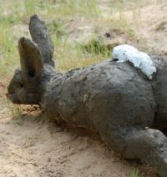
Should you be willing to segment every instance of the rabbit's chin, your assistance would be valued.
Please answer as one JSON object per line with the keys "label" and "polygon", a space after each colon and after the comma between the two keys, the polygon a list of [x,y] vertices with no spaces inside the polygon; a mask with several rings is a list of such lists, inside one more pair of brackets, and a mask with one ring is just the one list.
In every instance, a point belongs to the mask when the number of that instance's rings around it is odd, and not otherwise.
{"label": "rabbit's chin", "polygon": [[7,99],[9,99],[12,103],[17,104],[39,104],[39,100],[36,95],[30,93],[26,93],[25,91],[25,95],[23,92],[20,92],[20,94],[14,93],[7,93],[6,95]]}
{"label": "rabbit's chin", "polygon": [[9,99],[12,103],[17,104],[21,104],[21,101],[17,98],[15,94],[8,94],[7,92],[6,96],[8,100]]}

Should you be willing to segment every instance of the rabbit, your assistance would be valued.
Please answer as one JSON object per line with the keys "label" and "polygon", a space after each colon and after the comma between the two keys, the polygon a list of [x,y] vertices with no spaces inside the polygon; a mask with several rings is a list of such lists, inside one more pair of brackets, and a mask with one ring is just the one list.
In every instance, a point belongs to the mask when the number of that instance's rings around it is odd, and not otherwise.
{"label": "rabbit", "polygon": [[147,163],[154,168],[161,177],[167,177],[167,137],[157,128],[165,128],[167,125],[166,117],[167,113],[166,105],[167,101],[167,93],[165,93],[167,85],[167,79],[163,75],[167,76],[166,62],[153,57],[153,61],[156,65],[157,71],[155,78],[151,81],[143,77],[142,73],[127,62],[119,63],[113,60],[106,60],[99,63],[84,68],[74,69],[65,73],[60,72],[54,68],[54,64],[53,57],[54,47],[44,22],[36,15],[30,18],[29,28],[33,41],[27,38],[23,37],[18,41],[18,48],[20,56],[20,61],[21,69],[17,69],[9,84],[7,98],[15,104],[38,104],[48,117],[51,117],[58,121],[63,121],[78,127],[81,127],[96,132],[104,142],[111,148],[122,155],[126,159],[138,159],[145,163]]}

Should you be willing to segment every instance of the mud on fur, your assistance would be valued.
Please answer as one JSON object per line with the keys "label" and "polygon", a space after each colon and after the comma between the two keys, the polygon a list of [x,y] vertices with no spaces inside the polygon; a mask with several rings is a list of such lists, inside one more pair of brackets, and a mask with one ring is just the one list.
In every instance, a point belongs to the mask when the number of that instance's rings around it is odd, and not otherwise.
{"label": "mud on fur", "polygon": [[151,81],[145,78],[142,73],[127,62],[123,63],[118,63],[115,61],[107,60],[95,65],[92,65],[85,68],[75,69],[67,72],[63,74],[54,68],[53,54],[54,50],[53,44],[46,27],[37,15],[33,15],[30,20],[29,28],[32,40],[22,37],[19,41],[18,47],[20,56],[20,62],[21,68],[16,71],[8,87],[8,98],[15,104],[39,104],[46,114],[54,118],[58,121],[64,121],[77,126],[96,131],[105,143],[114,150],[122,154],[125,159],[139,159],[143,162],[147,163],[154,168],[161,177],[167,177],[167,138],[160,130],[167,128],[167,64],[164,60],[157,57],[152,57],[153,62],[157,69],[157,74]]}

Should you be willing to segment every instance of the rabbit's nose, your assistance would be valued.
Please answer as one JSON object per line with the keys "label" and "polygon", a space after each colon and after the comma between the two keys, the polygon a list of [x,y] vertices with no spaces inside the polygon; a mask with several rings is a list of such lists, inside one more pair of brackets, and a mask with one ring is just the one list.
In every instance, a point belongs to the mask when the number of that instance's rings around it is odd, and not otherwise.
{"label": "rabbit's nose", "polygon": [[9,97],[9,93],[7,93],[5,94],[8,99]]}

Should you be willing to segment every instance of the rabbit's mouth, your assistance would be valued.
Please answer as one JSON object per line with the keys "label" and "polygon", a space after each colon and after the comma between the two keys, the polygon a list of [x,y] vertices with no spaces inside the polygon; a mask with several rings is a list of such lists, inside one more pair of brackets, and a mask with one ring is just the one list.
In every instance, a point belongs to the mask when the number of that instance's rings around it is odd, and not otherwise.
{"label": "rabbit's mouth", "polygon": [[17,99],[16,98],[15,93],[6,93],[7,100],[8,98],[12,103],[17,104],[19,104],[21,102]]}
{"label": "rabbit's mouth", "polygon": [[10,99],[11,95],[12,94],[7,93],[5,94],[7,99]]}
{"label": "rabbit's mouth", "polygon": [[18,93],[20,94],[11,92],[9,93],[10,92],[6,93],[7,100],[8,98],[12,103],[17,104],[39,104],[39,99],[40,98],[36,97],[36,93],[35,95],[32,93],[28,93],[20,92]]}

